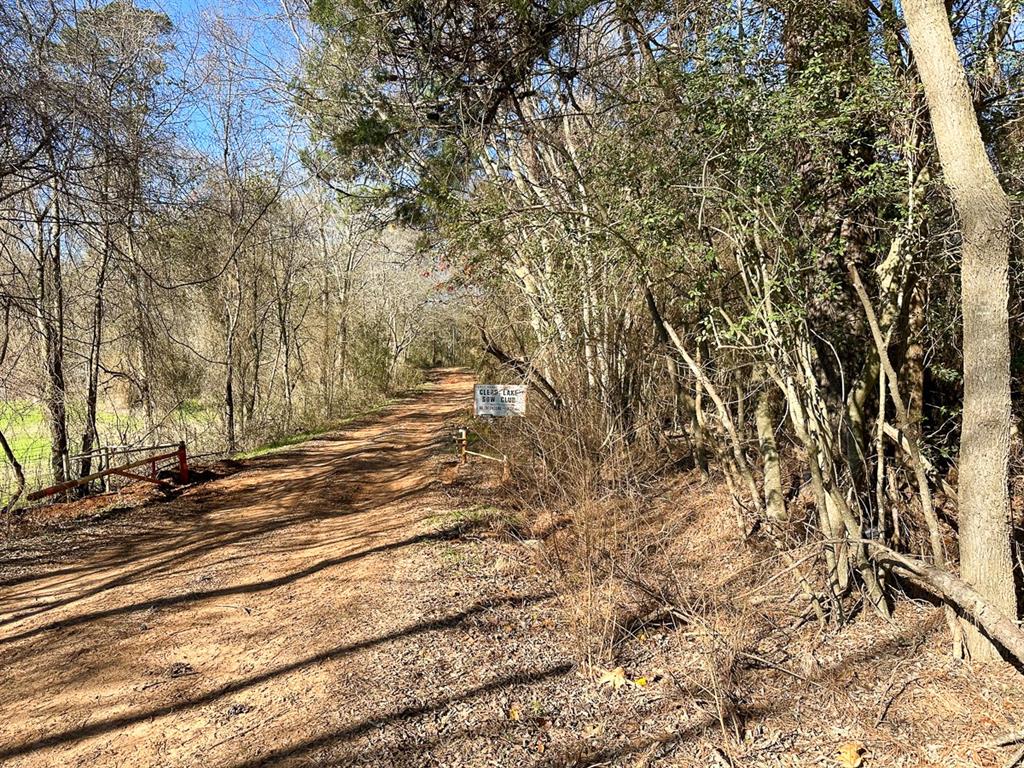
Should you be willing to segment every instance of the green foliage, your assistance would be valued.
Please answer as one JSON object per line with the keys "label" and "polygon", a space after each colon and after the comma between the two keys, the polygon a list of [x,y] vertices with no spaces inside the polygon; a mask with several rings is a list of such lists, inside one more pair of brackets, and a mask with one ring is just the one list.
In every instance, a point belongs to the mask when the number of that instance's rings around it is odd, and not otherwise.
{"label": "green foliage", "polygon": [[[637,413],[665,408],[664,348],[651,328],[649,298],[692,348],[705,350],[707,370],[729,391],[732,372],[779,370],[812,378],[832,410],[827,418],[837,446],[847,440],[844,403],[857,383],[871,379],[878,361],[863,309],[851,285],[850,267],[856,268],[886,320],[897,365],[911,340],[927,348],[932,369],[924,410],[928,428],[940,429],[959,397],[955,226],[936,168],[918,84],[893,40],[900,20],[857,3],[786,3],[745,7],[741,20],[730,5],[681,10],[662,2],[531,4],[508,2],[392,5],[338,0],[316,12],[325,33],[321,49],[309,58],[305,114],[328,149],[312,162],[332,161],[345,182],[381,192],[392,214],[430,230],[455,262],[451,281],[480,297],[482,323],[501,329],[500,346],[535,365],[580,406],[573,417],[608,419],[594,433],[636,435]],[[1007,128],[1006,112],[986,123],[1013,192],[1024,189],[1018,128]],[[930,286],[923,326],[908,327],[906,293],[919,283]],[[879,408],[873,387],[866,408]],[[1007,60],[1005,78],[1018,76]],[[793,362],[796,348],[807,364]]]}

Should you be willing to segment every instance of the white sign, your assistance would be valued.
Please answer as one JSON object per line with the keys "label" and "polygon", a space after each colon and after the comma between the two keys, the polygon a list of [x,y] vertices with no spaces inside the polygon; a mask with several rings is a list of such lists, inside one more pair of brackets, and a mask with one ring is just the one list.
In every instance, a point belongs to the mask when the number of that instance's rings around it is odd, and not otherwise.
{"label": "white sign", "polygon": [[526,409],[526,397],[527,387],[523,385],[503,385],[476,384],[474,390],[474,415],[479,416],[503,417],[515,415],[525,415]]}

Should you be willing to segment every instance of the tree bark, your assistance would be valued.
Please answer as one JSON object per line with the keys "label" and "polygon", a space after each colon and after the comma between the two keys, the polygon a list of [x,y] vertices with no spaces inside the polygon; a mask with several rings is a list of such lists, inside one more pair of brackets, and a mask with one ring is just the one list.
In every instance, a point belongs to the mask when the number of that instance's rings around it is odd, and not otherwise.
{"label": "tree bark", "polygon": [[0,430],[0,448],[3,452],[15,475],[15,490],[8,498],[1,513],[10,520],[9,515],[17,504],[24,490],[26,482],[23,469],[16,457],[3,432]]}
{"label": "tree bark", "polygon": [[[1014,616],[1003,611],[976,588],[946,571],[919,560],[901,555],[874,542],[868,542],[875,561],[889,566],[913,582],[936,594],[945,601],[959,609],[970,618],[972,630],[976,624],[983,629],[987,635],[999,643],[1018,662],[1024,665],[1024,631],[1018,626]],[[990,644],[996,658],[1000,658],[997,650]]]}
{"label": "tree bark", "polygon": [[763,464],[763,487],[766,515],[773,523],[784,523],[789,521],[781,481],[782,476],[780,459],[775,438],[775,416],[772,390],[766,387],[759,396],[755,417],[761,456]]}
{"label": "tree bark", "polygon": [[224,412],[227,446],[227,453],[232,454],[237,451],[236,429],[236,408],[234,387],[235,373],[234,367],[235,357],[235,335],[237,319],[237,315],[232,316],[229,306],[226,310],[226,323],[227,327],[226,340],[224,394]]}
{"label": "tree bark", "polygon": [[754,509],[760,511],[761,501],[759,494],[743,450],[743,443],[731,413],[712,382],[708,377],[701,366],[687,351],[676,331],[669,323],[663,321],[663,326],[674,346],[697,380],[706,391],[716,407],[729,441],[733,460],[740,476],[745,482],[747,491]]}
{"label": "tree bark", "polygon": [[[89,455],[99,442],[98,425],[98,395],[101,347],[103,339],[102,334],[104,315],[104,304],[107,269],[112,246],[108,236],[101,256],[93,296],[93,312],[88,361],[88,371],[86,401],[86,417],[81,444],[82,457],[79,477],[85,477],[91,473],[92,461]],[[84,492],[88,488],[84,486],[80,489]]]}
{"label": "tree bark", "polygon": [[[1010,414],[1010,352],[1008,315],[1009,201],[988,159],[966,77],[942,0],[905,0],[903,5],[916,62],[924,88],[942,168],[962,229],[961,294],[963,321],[964,391],[959,477],[961,574],[1000,613],[1016,619],[1017,606],[1011,560],[1008,485]],[[994,646],[969,622],[965,629],[967,652],[975,659],[999,658]]]}
{"label": "tree bark", "polygon": [[645,302],[653,324],[658,342],[664,348],[667,371],[673,388],[674,400],[672,414],[673,422],[677,421],[681,414],[686,419],[692,446],[694,462],[706,479],[709,472],[705,437],[702,423],[696,411],[696,403],[684,388],[677,360],[661,313],[649,279],[644,276],[644,290]]}
{"label": "tree bark", "polygon": [[64,367],[64,295],[61,256],[60,208],[54,201],[52,216],[48,226],[46,210],[37,213],[36,224],[38,271],[38,298],[36,304],[36,319],[39,331],[43,338],[45,362],[45,401],[51,438],[50,459],[52,479],[55,485],[66,481],[65,462],[68,452],[68,440]]}

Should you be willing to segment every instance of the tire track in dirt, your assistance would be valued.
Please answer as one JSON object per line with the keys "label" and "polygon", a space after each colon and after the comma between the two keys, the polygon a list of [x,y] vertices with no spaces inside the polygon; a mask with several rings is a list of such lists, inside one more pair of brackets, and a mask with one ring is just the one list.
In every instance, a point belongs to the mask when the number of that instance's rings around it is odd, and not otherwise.
{"label": "tire track in dirt", "polygon": [[366,674],[352,661],[359,653],[412,633],[432,632],[459,618],[411,626],[401,614],[388,617],[389,632],[363,620],[386,601],[380,593],[403,550],[439,535],[420,533],[427,491],[436,476],[436,457],[447,448],[444,424],[466,410],[471,400],[471,378],[462,372],[446,371],[432,374],[430,388],[371,419],[307,443],[247,462],[242,472],[189,490],[176,500],[152,508],[152,520],[126,534],[80,542],[66,562],[12,578],[0,571],[0,650],[6,679],[0,694],[0,764],[16,766],[256,765],[287,753],[289,744],[313,739],[344,705],[336,693],[343,684],[367,685]]}

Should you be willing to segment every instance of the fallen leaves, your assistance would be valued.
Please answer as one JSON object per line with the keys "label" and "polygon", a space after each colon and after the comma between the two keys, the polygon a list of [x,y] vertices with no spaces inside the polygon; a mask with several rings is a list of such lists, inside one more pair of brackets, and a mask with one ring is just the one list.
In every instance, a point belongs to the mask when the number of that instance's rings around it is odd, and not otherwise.
{"label": "fallen leaves", "polygon": [[624,668],[620,666],[615,668],[602,671],[598,677],[598,687],[602,688],[607,685],[612,687],[613,690],[617,691],[622,687],[627,684],[642,688],[647,686],[649,682],[647,677],[641,676],[631,680],[627,677]]}
{"label": "fallen leaves", "polygon": [[864,745],[859,742],[849,741],[840,745],[835,756],[836,762],[843,768],[859,768],[863,765],[865,749]]}
{"label": "fallen leaves", "polygon": [[620,666],[610,670],[605,670],[600,676],[598,680],[598,687],[600,688],[610,684],[613,690],[618,690],[627,683],[624,668]]}

